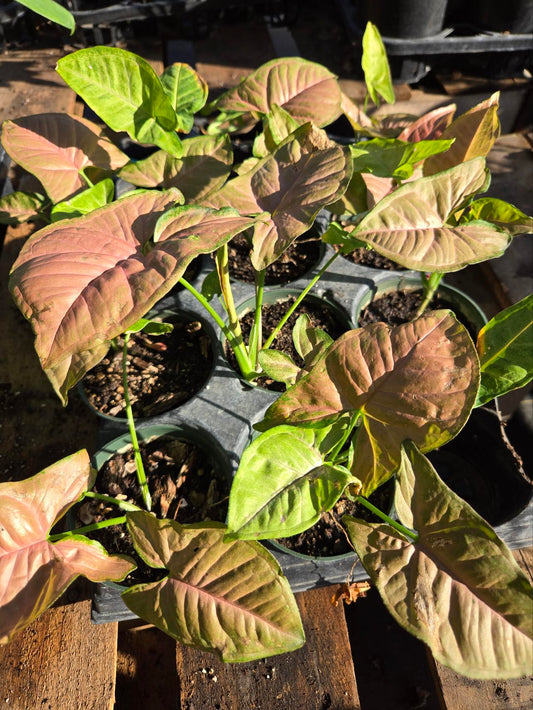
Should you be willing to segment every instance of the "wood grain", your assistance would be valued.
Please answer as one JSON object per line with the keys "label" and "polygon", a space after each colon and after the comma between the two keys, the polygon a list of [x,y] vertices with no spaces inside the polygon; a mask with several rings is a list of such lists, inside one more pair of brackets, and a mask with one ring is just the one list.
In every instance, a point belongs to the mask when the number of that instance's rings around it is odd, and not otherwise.
{"label": "wood grain", "polygon": [[90,601],[86,600],[50,609],[24,631],[17,635],[8,646],[0,647],[0,706],[14,710],[109,710],[114,704],[117,623],[100,626],[92,625],[90,621]]}
{"label": "wood grain", "polygon": [[177,645],[177,665],[180,684],[180,710],[216,709],[221,710],[317,710],[359,710],[360,706],[351,658],[351,653],[342,605],[335,607],[330,602],[334,587],[312,590],[296,595],[304,626],[307,642],[302,648],[294,652],[244,664],[223,664],[215,656]]}

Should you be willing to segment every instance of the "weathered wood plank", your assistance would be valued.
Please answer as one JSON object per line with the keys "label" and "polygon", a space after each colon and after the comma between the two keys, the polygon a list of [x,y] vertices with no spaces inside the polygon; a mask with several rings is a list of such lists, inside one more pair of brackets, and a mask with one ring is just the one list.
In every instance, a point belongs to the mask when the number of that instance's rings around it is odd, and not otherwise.
{"label": "weathered wood plank", "polygon": [[[435,674],[442,696],[443,707],[447,710],[471,710],[479,708],[490,708],[490,710],[530,710],[533,706],[533,677],[525,677],[509,680],[493,680],[481,681],[468,678],[458,674],[433,660]],[[533,547],[513,551],[515,558],[530,579],[533,579]]]}
{"label": "weathered wood plank", "polygon": [[248,710],[324,710],[328,708],[339,710],[359,710],[360,706],[351,658],[351,653],[342,606],[334,607],[330,601],[334,588],[330,587],[310,591],[296,595],[301,612],[307,640],[303,648],[291,653],[243,664],[223,664],[213,655],[177,646],[177,663],[180,686],[180,710],[199,710],[203,708],[226,710],[241,708]]}
{"label": "weathered wood plank", "polygon": [[11,710],[110,710],[114,703],[117,623],[98,626],[90,624],[90,601],[82,601],[50,609],[29,627],[15,637],[9,645],[0,648],[0,705]]}

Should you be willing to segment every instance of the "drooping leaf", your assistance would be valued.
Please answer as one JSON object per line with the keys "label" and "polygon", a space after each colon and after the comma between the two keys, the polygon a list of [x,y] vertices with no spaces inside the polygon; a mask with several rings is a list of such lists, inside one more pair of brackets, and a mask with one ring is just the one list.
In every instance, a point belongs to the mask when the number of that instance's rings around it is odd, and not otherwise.
{"label": "drooping leaf", "polygon": [[53,206],[50,214],[52,222],[75,217],[87,214],[100,207],[104,206],[112,201],[114,196],[114,184],[112,180],[108,179],[104,179],[86,190],[77,194],[68,200],[60,202]]}
{"label": "drooping leaf", "polygon": [[122,178],[135,185],[148,188],[160,186],[164,188],[177,187],[189,202],[199,200],[223,186],[230,173],[233,157],[229,136],[198,136],[183,141],[183,153],[181,158],[175,158],[162,151],[158,151],[144,159],[127,165],[119,172]]}
{"label": "drooping leaf", "polygon": [[[148,191],[136,193],[80,218],[54,224],[34,234],[26,243],[12,269],[10,285],[15,301],[26,318],[30,320],[36,336],[35,346],[43,368],[58,394],[66,402],[67,391],[92,367],[104,357],[111,340],[139,319],[175,285],[192,259],[200,253],[209,253],[253,222],[228,209],[218,212],[205,208],[187,207],[178,213],[174,211],[162,226],[157,223],[162,214],[182,197],[176,189],[163,193]],[[158,243],[150,244],[157,224]]]}
{"label": "drooping leaf", "polygon": [[359,483],[346,468],[326,462],[317,443],[314,430],[288,426],[278,426],[262,434],[249,445],[243,454],[231,488],[227,522],[228,528],[227,538],[258,539],[285,537],[303,532],[317,522],[322,512],[332,508],[350,483]]}
{"label": "drooping leaf", "polygon": [[450,124],[456,109],[455,103],[446,106],[437,108],[422,116],[405,127],[398,136],[398,140],[416,142],[422,140],[434,140],[440,138],[443,132]]}
{"label": "drooping leaf", "polygon": [[101,127],[86,119],[65,114],[38,114],[4,122],[2,130],[2,143],[6,151],[15,162],[38,178],[50,198],[55,202],[63,200],[88,185],[80,172],[89,166],[94,166],[104,172],[115,171],[128,162],[128,157],[103,135],[103,131]]}
{"label": "drooping leaf", "polygon": [[16,1],[45,18],[67,29],[73,34],[75,30],[75,19],[68,9],[54,0],[18,0]]}
{"label": "drooping leaf", "polygon": [[401,442],[408,437],[426,452],[442,445],[458,433],[466,421],[474,404],[479,384],[479,363],[475,348],[466,330],[448,310],[429,312],[413,322],[392,327],[379,323],[347,332],[335,341],[309,374],[284,393],[268,409],[262,422],[254,426],[261,431],[283,423],[311,427],[334,420],[344,413],[360,414],[362,422],[357,432],[352,473],[363,482],[363,495],[368,495],[390,477],[399,464]]}
{"label": "drooping leaf", "polygon": [[268,114],[274,104],[278,105],[290,114],[299,124],[310,121],[320,127],[326,126],[338,118],[341,112],[341,93],[336,76],[323,66],[299,57],[278,58],[266,63],[247,77],[236,87],[223,94],[216,102],[217,108],[225,112],[235,112]]}
{"label": "drooping leaf", "polygon": [[503,228],[514,235],[518,235],[528,233],[533,233],[533,218],[525,214],[515,206],[497,198],[487,197],[475,200],[469,204],[461,218],[461,222],[466,222],[474,220],[482,220],[496,225]]}
{"label": "drooping leaf", "polygon": [[529,295],[517,303],[500,312],[483,327],[478,336],[477,346],[481,368],[481,381],[476,406],[484,404],[494,398],[525,385],[533,379],[533,296]]}
{"label": "drooping leaf", "polygon": [[466,503],[444,485],[429,462],[412,443],[406,443],[399,472],[395,507],[402,523],[417,530],[418,540],[409,540],[388,525],[376,525],[347,517],[343,519],[355,549],[390,612],[399,624],[428,645],[437,660],[459,673],[480,679],[511,678],[530,673],[533,662],[532,626],[533,590],[508,549],[486,522]]}
{"label": "drooping leaf", "polygon": [[77,535],[52,543],[47,539],[50,529],[94,482],[96,472],[91,469],[89,457],[85,449],[55,463],[34,476],[19,482],[0,483],[0,644],[7,643],[16,632],[22,630],[53,603],[78,575],[82,574],[93,581],[122,580],[135,566],[132,560],[118,556],[108,556],[99,543]]}
{"label": "drooping leaf", "polygon": [[273,349],[261,349],[258,354],[258,358],[260,366],[267,376],[278,382],[282,382],[288,385],[294,384],[301,370],[299,366],[295,364],[288,355],[280,351]]}
{"label": "drooping leaf", "polygon": [[429,158],[424,164],[423,170],[425,176],[434,174],[478,157],[486,157],[500,133],[500,125],[498,117],[499,92],[497,92],[456,119],[442,132],[440,138],[443,140],[454,139],[454,143],[447,152]]}
{"label": "drooping leaf", "polygon": [[233,206],[243,215],[255,215],[265,213],[255,228],[251,258],[252,263],[257,270],[262,270],[278,258],[292,242],[312,225],[316,215],[321,208],[335,201],[344,192],[351,176],[351,162],[348,149],[331,142],[322,130],[306,124],[294,132],[270,155],[258,161],[251,170],[227,182],[222,189],[206,198],[205,203],[212,207]]}
{"label": "drooping leaf", "polygon": [[192,67],[184,63],[174,63],[166,68],[160,78],[163,87],[176,113],[177,119],[177,130],[188,134],[193,129],[194,114],[202,109],[207,101],[208,91],[207,84]]}
{"label": "drooping leaf", "polygon": [[362,48],[363,50],[361,64],[364,73],[366,86],[372,100],[374,104],[379,105],[379,95],[389,104],[394,104],[395,98],[390,69],[385,48],[379,32],[376,26],[368,21],[362,40]]}
{"label": "drooping leaf", "polygon": [[354,173],[369,173],[381,177],[395,177],[403,180],[412,176],[414,165],[432,155],[443,152],[449,148],[453,141],[436,140],[424,141],[413,143],[392,139],[376,138],[368,141],[351,145],[350,149],[354,164]]}
{"label": "drooping leaf", "polygon": [[15,191],[0,198],[0,224],[14,225],[28,221],[37,215],[43,206],[45,201],[44,197],[36,193],[28,193]]}
{"label": "drooping leaf", "polygon": [[243,541],[223,542],[225,528],[216,522],[184,526],[170,520],[159,520],[142,511],[128,514],[128,527],[139,554],[150,566],[168,569],[169,574],[159,582],[138,585],[121,594],[124,602],[132,611],[184,644],[215,653],[225,662],[248,661],[294,650],[304,644],[305,638],[296,604],[287,581],[273,556],[259,543]]}
{"label": "drooping leaf", "polygon": [[439,272],[455,271],[467,265],[499,256],[504,252],[510,241],[510,235],[486,222],[476,221],[454,226],[447,223],[453,211],[460,207],[468,197],[477,193],[485,185],[485,162],[483,158],[476,158],[439,174],[409,182],[383,198],[378,203],[360,223],[354,232],[354,236],[372,246],[375,250],[407,268],[420,271]]}
{"label": "drooping leaf", "polygon": [[181,152],[181,142],[175,131],[177,124],[176,113],[158,77],[148,62],[136,55],[120,48],[99,46],[79,50],[60,59],[56,69],[64,80],[93,110],[114,131],[126,131],[133,140],[156,145],[179,158]]}

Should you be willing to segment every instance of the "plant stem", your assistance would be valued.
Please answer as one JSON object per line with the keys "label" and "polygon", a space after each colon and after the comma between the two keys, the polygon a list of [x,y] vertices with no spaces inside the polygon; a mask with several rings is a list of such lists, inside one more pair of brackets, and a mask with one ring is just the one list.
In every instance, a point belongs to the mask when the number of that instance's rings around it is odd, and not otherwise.
{"label": "plant stem", "polygon": [[396,530],[414,542],[417,542],[419,538],[418,534],[402,525],[400,522],[395,521],[371,503],[365,498],[359,495],[355,499],[355,501],[361,504],[391,526]]}
{"label": "plant stem", "polygon": [[256,286],[255,307],[254,320],[250,335],[248,347],[251,362],[256,370],[258,367],[258,353],[262,346],[262,309],[264,290],[264,286],[266,271],[265,269],[256,272]]}
{"label": "plant stem", "polygon": [[109,496],[91,491],[87,491],[84,497],[91,498],[103,501],[115,505],[123,510],[128,511],[137,511],[142,510],[140,507],[132,503]]}
{"label": "plant stem", "polygon": [[422,302],[416,313],[415,318],[420,317],[424,312],[431,301],[443,277],[444,273],[434,272],[429,275],[429,277],[425,277],[424,286],[424,297]]}
{"label": "plant stem", "polygon": [[329,456],[329,460],[336,464],[341,463],[348,458],[348,453],[342,457],[337,458],[342,449],[352,432],[359,418],[360,412],[356,411],[351,417],[348,425],[341,439],[337,444],[332,451]]}
{"label": "plant stem", "polygon": [[309,283],[283,317],[265,342],[262,348],[266,349],[270,347],[270,346],[277,337],[283,327],[294,311],[295,311],[314,285],[316,284],[324,273],[338,256],[341,253],[340,250],[335,252],[313,279]]}
{"label": "plant stem", "polygon": [[67,539],[75,535],[80,535],[114,525],[119,525],[126,522],[126,516],[119,517],[105,520],[69,531],[48,536],[48,541],[51,542]]}
{"label": "plant stem", "polygon": [[125,407],[136,467],[137,477],[144,503],[147,511],[151,511],[151,498],[139,446],[129,394],[127,367],[128,344],[130,336],[127,332],[124,336],[122,367]]}

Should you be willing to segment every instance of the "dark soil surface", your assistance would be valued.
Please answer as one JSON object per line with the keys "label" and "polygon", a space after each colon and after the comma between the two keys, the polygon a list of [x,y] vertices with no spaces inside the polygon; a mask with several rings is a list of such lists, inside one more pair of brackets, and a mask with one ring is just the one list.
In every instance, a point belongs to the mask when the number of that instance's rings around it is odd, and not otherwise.
{"label": "dark soil surface", "polygon": [[[292,330],[298,317],[304,313],[308,315],[312,326],[320,328],[329,334],[333,339],[337,339],[341,334],[347,330],[347,322],[342,319],[339,313],[326,303],[313,299],[304,300],[290,317],[271,347],[288,355],[297,365],[302,366],[303,362],[294,347],[292,336]],[[291,297],[285,300],[270,305],[264,304],[262,314],[263,340],[267,338],[296,299]],[[286,389],[284,384],[275,381],[267,377],[262,377],[257,380],[257,384],[270,390],[282,392]],[[240,321],[244,340],[247,344],[253,322],[254,314],[250,312],[242,317]],[[227,347],[226,352],[229,361],[234,369],[238,370],[236,360],[232,352]]]}
{"label": "dark soil surface", "polygon": [[[312,269],[319,261],[321,254],[321,241],[315,237],[307,237],[303,236],[298,239],[272,264],[266,270],[265,285],[276,285],[285,284],[295,280]],[[228,245],[229,271],[232,278],[249,283],[255,283],[255,273],[250,260],[250,246],[245,236],[241,234],[231,240]]]}
{"label": "dark soil surface", "polygon": [[343,256],[348,260],[357,264],[372,268],[386,270],[405,270],[404,268],[388,258],[382,255],[373,249],[368,249],[364,247],[356,248],[353,252]]}
{"label": "dark soil surface", "polygon": [[[227,473],[216,465],[203,448],[187,441],[165,436],[140,446],[152,501],[152,509],[158,517],[172,519],[183,524],[211,520],[223,522],[226,517],[230,482]],[[137,480],[133,452],[125,454],[116,454],[100,469],[93,491],[121,499],[144,508],[141,493]],[[145,564],[135,551],[125,524],[104,528],[88,535],[102,543],[108,552],[114,554],[127,554],[134,558],[138,566],[123,582],[126,586],[160,579],[167,573],[163,570],[157,570]],[[119,516],[125,514],[114,505],[94,499],[87,499],[78,509],[78,525],[86,525]]]}
{"label": "dark soil surface", "polygon": [[[342,496],[332,510],[323,514],[318,522],[311,528],[298,535],[277,540],[278,543],[289,549],[299,553],[316,557],[329,557],[352,552],[353,548],[346,535],[341,519],[343,515],[349,515],[374,523],[383,521],[361,504],[353,502]],[[394,491],[394,483],[392,479],[372,493],[368,500],[385,513],[390,512]]]}
{"label": "dark soil surface", "polygon": [[[358,324],[362,326],[377,322],[384,322],[392,326],[408,322],[414,318],[423,298],[423,290],[414,291],[406,290],[404,291],[392,291],[374,300],[361,311]],[[455,311],[455,306],[437,294],[430,303],[429,309],[433,310],[444,309],[450,309],[468,330],[474,342],[477,338],[477,328],[460,313]]]}
{"label": "dark soil surface", "polygon": [[[174,331],[163,335],[131,334],[128,349],[128,382],[134,417],[146,417],[156,415],[183,404],[202,388],[211,373],[214,356],[211,340],[202,321],[173,317],[165,320],[174,324]],[[124,390],[122,380],[122,353],[123,339],[118,338],[118,349],[111,349],[103,360],[85,376],[82,383],[88,400],[99,412],[113,416],[125,418]]]}

